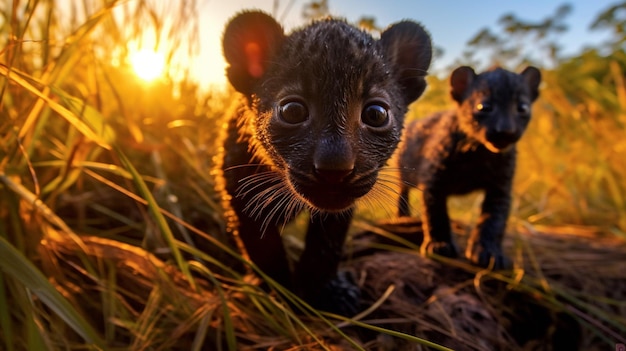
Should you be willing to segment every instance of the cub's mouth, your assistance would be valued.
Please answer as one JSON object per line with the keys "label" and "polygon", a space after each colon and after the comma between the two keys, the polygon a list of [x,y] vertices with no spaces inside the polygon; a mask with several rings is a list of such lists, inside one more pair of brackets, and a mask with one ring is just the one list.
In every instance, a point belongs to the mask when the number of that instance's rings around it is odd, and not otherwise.
{"label": "cub's mouth", "polygon": [[513,142],[504,142],[500,141],[500,142],[486,140],[484,144],[486,148],[490,151],[495,153],[499,153],[504,152],[511,148],[515,143]]}
{"label": "cub's mouth", "polygon": [[484,144],[486,148],[495,153],[498,153],[507,151],[513,147],[519,139],[519,136],[507,135],[498,135],[500,134],[491,135],[487,134]]}
{"label": "cub's mouth", "polygon": [[348,209],[353,206],[356,201],[370,191],[376,182],[376,175],[348,180],[340,183],[328,183],[320,181],[310,177],[303,178],[297,174],[291,174],[289,181],[295,193],[299,197],[312,207],[319,210],[329,212],[340,212]]}

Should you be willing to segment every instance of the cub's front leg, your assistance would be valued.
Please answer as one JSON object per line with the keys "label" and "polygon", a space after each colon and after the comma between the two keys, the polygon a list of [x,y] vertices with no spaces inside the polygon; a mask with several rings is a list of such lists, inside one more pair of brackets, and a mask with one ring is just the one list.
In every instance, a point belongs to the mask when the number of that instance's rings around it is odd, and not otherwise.
{"label": "cub's front leg", "polygon": [[317,308],[347,316],[356,314],[359,309],[360,292],[351,276],[344,272],[336,273],[343,254],[343,248],[346,237],[353,213],[353,208],[347,211],[339,213],[318,213],[312,214],[306,236],[305,248],[295,268],[294,275],[294,283],[297,294]]}
{"label": "cub's front leg", "polygon": [[447,194],[442,190],[442,186],[434,182],[431,184],[427,184],[422,193],[422,216],[424,236],[424,240],[421,246],[421,253],[426,254],[433,253],[444,256],[454,258],[458,256],[458,250],[453,240],[447,206]]}
{"label": "cub's front leg", "polygon": [[280,181],[279,176],[262,182],[263,187],[258,186],[259,179],[266,179],[262,176],[269,174],[271,168],[258,165],[262,162],[250,152],[249,136],[239,134],[238,118],[232,118],[228,123],[227,136],[224,141],[224,150],[229,150],[222,155],[221,169],[224,185],[223,196],[229,199],[229,208],[225,214],[229,224],[229,230],[237,234],[251,260],[265,273],[284,286],[291,287],[291,275],[285,251],[277,225],[286,222],[287,218],[274,218],[272,211],[281,203],[277,200],[267,202],[263,200],[264,189],[277,186]]}
{"label": "cub's front leg", "polygon": [[292,281],[286,254],[278,227],[270,225],[267,229],[262,227],[262,223],[249,217],[244,213],[240,213],[239,236],[245,247],[250,260],[260,268],[263,272],[282,285],[288,288],[292,286]]}
{"label": "cub's front leg", "polygon": [[505,256],[502,250],[502,242],[510,209],[511,199],[510,191],[511,189],[511,181],[506,182],[506,183],[486,189],[482,207],[481,217],[468,242],[465,254],[468,259],[479,266],[488,267],[493,263],[493,269],[505,269],[510,268],[511,264],[510,260]]}

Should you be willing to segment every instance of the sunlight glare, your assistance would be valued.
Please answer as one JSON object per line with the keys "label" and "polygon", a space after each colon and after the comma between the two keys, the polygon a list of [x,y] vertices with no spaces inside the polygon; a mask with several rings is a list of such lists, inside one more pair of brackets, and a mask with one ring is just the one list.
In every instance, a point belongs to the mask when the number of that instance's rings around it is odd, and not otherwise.
{"label": "sunlight glare", "polygon": [[163,54],[146,49],[142,49],[130,55],[130,63],[137,76],[146,81],[151,81],[161,76],[165,72],[166,61]]}

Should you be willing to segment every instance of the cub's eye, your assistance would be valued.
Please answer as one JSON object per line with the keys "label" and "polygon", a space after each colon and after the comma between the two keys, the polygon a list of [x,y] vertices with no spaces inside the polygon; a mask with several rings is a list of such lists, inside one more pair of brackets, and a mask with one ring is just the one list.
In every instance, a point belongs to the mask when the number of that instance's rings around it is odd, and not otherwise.
{"label": "cub's eye", "polygon": [[476,106],[476,110],[482,112],[490,112],[494,109],[493,108],[491,104],[487,102],[482,102],[484,103],[478,103]]}
{"label": "cub's eye", "polygon": [[373,104],[365,107],[362,113],[361,119],[363,123],[376,128],[385,126],[389,121],[389,116],[388,112],[386,108],[379,105]]}
{"label": "cub's eye", "polygon": [[309,115],[307,107],[303,103],[296,101],[287,102],[279,107],[279,114],[281,119],[286,122],[290,124],[298,124],[303,122],[307,120]]}
{"label": "cub's eye", "polygon": [[530,111],[530,106],[528,103],[520,102],[519,104],[518,102],[517,109],[518,113],[523,114],[528,114]]}

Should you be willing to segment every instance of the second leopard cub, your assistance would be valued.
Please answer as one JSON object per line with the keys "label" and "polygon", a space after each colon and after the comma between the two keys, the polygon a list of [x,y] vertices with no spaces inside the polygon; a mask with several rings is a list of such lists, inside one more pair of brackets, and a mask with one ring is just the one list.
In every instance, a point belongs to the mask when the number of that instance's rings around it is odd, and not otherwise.
{"label": "second leopard cub", "polygon": [[452,238],[446,199],[451,195],[464,194],[478,190],[485,192],[480,219],[469,240],[464,256],[476,264],[487,267],[493,259],[494,269],[505,268],[511,264],[500,249],[510,208],[512,183],[515,171],[516,153],[516,143],[524,133],[531,116],[531,104],[536,100],[541,79],[540,71],[534,67],[528,67],[518,74],[497,67],[477,75],[472,68],[464,66],[455,69],[450,78],[451,96],[459,104],[455,110],[438,113],[428,118],[414,122],[406,127],[405,139],[400,148],[399,159],[403,185],[399,202],[399,216],[410,216],[408,197],[411,186],[415,186],[420,190],[423,209],[424,242],[421,247],[422,253],[433,253],[456,258],[458,250]]}

